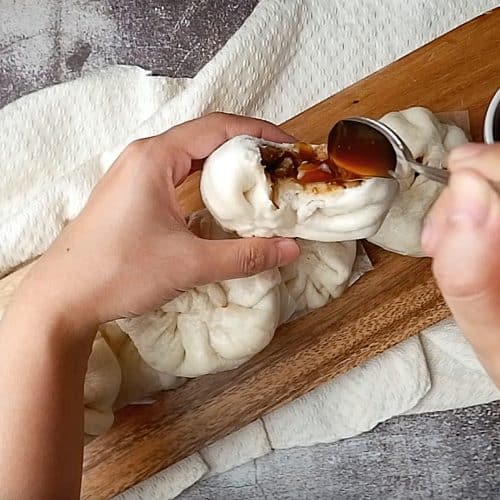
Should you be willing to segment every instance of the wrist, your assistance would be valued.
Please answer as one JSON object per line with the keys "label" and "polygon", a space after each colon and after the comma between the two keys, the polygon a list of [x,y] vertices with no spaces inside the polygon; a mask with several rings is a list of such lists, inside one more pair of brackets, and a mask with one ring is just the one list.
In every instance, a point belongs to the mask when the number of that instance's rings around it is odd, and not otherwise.
{"label": "wrist", "polygon": [[23,294],[11,302],[0,321],[0,345],[3,355],[7,357],[8,362],[17,363],[16,358],[24,359],[28,366],[34,366],[33,363],[52,366],[54,370],[61,370],[62,375],[70,370],[71,376],[83,381],[96,332],[95,328],[83,324],[74,325],[67,315],[63,314],[55,308],[47,308],[45,303],[37,300],[27,301],[30,297]]}
{"label": "wrist", "polygon": [[75,284],[58,278],[66,273],[60,268],[57,273],[52,273],[47,262],[42,257],[30,271],[20,284],[14,295],[6,313],[16,317],[16,322],[29,323],[38,325],[37,330],[41,328],[48,333],[56,332],[67,337],[84,339],[88,338],[93,339],[97,326],[97,321],[90,312],[90,308],[81,301],[75,291]]}

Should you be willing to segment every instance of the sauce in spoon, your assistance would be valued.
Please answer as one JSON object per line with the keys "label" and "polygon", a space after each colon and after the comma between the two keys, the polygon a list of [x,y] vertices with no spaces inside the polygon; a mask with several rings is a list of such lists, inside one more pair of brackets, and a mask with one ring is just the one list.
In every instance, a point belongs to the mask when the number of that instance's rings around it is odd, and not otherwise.
{"label": "sauce in spoon", "polygon": [[388,172],[395,169],[397,162],[396,154],[393,147],[389,141],[383,134],[367,124],[349,120],[341,120],[333,127],[328,136],[328,153],[330,162],[343,169],[355,174],[359,177],[392,177]]}

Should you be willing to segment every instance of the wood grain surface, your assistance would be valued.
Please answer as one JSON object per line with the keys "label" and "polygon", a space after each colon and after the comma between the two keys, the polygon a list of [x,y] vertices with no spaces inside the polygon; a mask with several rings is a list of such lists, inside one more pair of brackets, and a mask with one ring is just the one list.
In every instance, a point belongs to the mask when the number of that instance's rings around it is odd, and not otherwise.
{"label": "wood grain surface", "polygon": [[[85,449],[82,498],[109,498],[233,431],[240,428],[273,409],[294,399],[447,316],[448,312],[434,283],[428,259],[414,259],[386,252],[368,244],[367,249],[375,267],[338,299],[326,306],[280,328],[270,346],[237,370],[197,379],[174,391],[163,393],[154,405],[129,407],[118,412],[115,424],[109,432],[91,442]],[[420,104],[436,111],[469,110],[471,133],[474,140],[482,140],[481,129],[487,103],[499,85],[500,9],[495,9],[444,36],[288,121],[283,127],[298,138],[311,142],[323,142],[336,119],[354,115],[378,117],[389,111]],[[181,189],[180,195],[187,211],[202,207],[198,189],[199,174],[194,174]],[[5,279],[10,291],[23,273],[23,269]]]}

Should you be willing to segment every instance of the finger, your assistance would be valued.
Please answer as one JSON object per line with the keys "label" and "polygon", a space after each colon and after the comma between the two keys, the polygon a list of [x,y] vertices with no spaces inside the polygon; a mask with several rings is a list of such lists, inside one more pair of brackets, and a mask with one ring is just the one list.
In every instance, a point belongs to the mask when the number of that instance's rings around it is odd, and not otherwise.
{"label": "finger", "polygon": [[475,143],[470,143],[451,151],[448,160],[448,169],[453,172],[465,169],[472,169],[480,173],[492,181],[500,181],[500,143],[490,145]]}
{"label": "finger", "polygon": [[269,269],[286,265],[296,260],[300,252],[297,244],[293,239],[243,238],[242,239],[220,240],[198,240],[200,244],[200,267],[197,278],[198,284],[205,284],[230,279],[250,276]]}
{"label": "finger", "polygon": [[444,233],[448,211],[448,207],[450,199],[449,187],[445,187],[427,215],[425,219],[421,237],[421,243],[422,249],[427,256],[433,256],[435,249],[438,244],[440,239]]}
{"label": "finger", "polygon": [[487,181],[481,176],[474,172],[464,170],[453,174],[450,180],[450,191],[446,222],[442,236],[434,252],[433,269],[438,284],[457,322],[471,342],[490,375],[500,384],[500,259],[497,251],[500,246],[500,200]]}
{"label": "finger", "polygon": [[205,158],[227,140],[238,135],[249,135],[266,139],[275,142],[295,142],[296,140],[272,123],[259,119],[223,113],[214,113],[186,122],[171,129],[158,137],[161,142],[165,141],[188,154],[192,159],[197,160]]}
{"label": "finger", "polygon": [[[452,173],[465,170],[473,170],[483,175],[490,180],[500,180],[500,144],[493,147],[489,145],[473,143],[470,143],[453,150],[450,154],[448,167]],[[422,234],[422,248],[428,256],[432,256],[435,248],[443,234],[448,210],[449,194],[448,188],[445,188],[427,216]]]}
{"label": "finger", "polygon": [[226,133],[226,140],[236,136],[244,134],[251,135],[255,137],[259,137],[271,141],[281,143],[296,142],[296,138],[286,133],[279,127],[268,121],[255,118],[224,114],[224,120],[226,125],[225,129]]}

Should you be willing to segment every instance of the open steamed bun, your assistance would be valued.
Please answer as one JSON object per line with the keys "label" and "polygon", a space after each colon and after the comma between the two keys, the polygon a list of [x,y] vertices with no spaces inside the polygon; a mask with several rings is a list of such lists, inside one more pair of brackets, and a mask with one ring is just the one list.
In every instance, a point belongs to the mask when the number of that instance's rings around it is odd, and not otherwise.
{"label": "open steamed bun", "polygon": [[202,173],[200,188],[205,205],[221,226],[242,236],[254,236],[269,237],[273,236],[296,237],[309,240],[330,242],[354,240],[369,237],[378,230],[398,190],[398,182],[391,178],[366,178],[362,180],[353,180],[350,173],[329,165],[326,145],[290,144],[279,144],[248,136],[237,136],[222,145],[207,158]]}
{"label": "open steamed bun", "polygon": [[[427,213],[441,192],[444,186],[421,175],[412,175],[405,178],[401,185],[401,191],[393,202],[391,207],[385,219],[377,233],[369,238],[369,241],[387,250],[406,255],[418,257],[423,255],[420,244],[420,238],[424,219]],[[469,141],[462,129],[456,126],[440,122],[435,115],[426,108],[414,107],[398,112],[390,112],[380,120],[394,130],[408,146],[414,158],[419,159],[423,164],[442,169],[446,162],[447,153],[452,149]]]}

